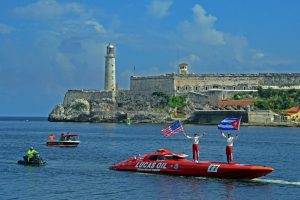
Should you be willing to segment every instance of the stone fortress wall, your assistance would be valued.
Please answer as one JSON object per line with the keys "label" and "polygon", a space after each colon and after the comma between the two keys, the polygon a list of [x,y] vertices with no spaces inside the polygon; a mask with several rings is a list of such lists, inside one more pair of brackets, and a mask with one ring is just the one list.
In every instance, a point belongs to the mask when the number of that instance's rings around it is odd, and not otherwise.
{"label": "stone fortress wall", "polygon": [[[256,91],[259,86],[266,88],[270,87],[280,89],[300,89],[300,73],[272,73],[268,74],[188,74],[184,75],[180,74],[169,74],[157,76],[141,77],[132,76],[130,80],[130,90],[119,90],[115,92],[115,99],[116,103],[121,103],[128,102],[129,100],[133,101],[137,98],[142,96],[145,98],[155,92],[162,92],[169,95],[188,94],[192,101],[198,103],[206,103],[210,102],[213,104],[219,99],[226,99],[232,97],[237,92],[243,92]],[[88,90],[69,90],[65,96],[63,105],[66,105],[76,99],[86,99],[84,100],[99,102],[112,100],[114,96],[112,91]]]}
{"label": "stone fortress wall", "polygon": [[112,92],[110,91],[91,90],[85,90],[81,89],[83,90],[68,90],[65,95],[63,103],[63,105],[67,105],[71,103],[73,101],[77,99],[85,99],[85,100],[98,102],[104,100],[102,99],[107,99],[111,100],[112,98]]}
{"label": "stone fortress wall", "polygon": [[268,73],[264,74],[260,73],[261,74],[168,74],[159,76],[149,77],[131,77],[130,82],[130,90],[132,91],[146,93],[158,92],[158,91],[167,93],[168,94],[185,93],[192,92],[201,93],[210,90],[218,89],[226,91],[250,91],[256,90],[261,85],[264,89],[269,87],[277,89],[300,89],[300,73]]}
{"label": "stone fortress wall", "polygon": [[63,103],[64,106],[66,106],[78,99],[82,99],[86,100],[90,102],[102,103],[104,102],[106,103],[117,104],[116,106],[122,107],[122,104],[124,104],[132,102],[142,102],[141,104],[146,103],[142,101],[145,100],[145,101],[149,99],[149,94],[145,94],[133,92],[129,90],[119,90],[116,92],[109,91],[93,90],[80,89],[76,90],[75,89],[71,90],[68,90],[65,95]]}
{"label": "stone fortress wall", "polygon": [[130,81],[130,91],[142,94],[151,94],[154,92],[162,92],[170,95],[174,94],[175,90],[175,83],[174,85],[175,78],[174,76],[166,75],[159,75],[161,76],[157,76],[141,77],[131,76]]}

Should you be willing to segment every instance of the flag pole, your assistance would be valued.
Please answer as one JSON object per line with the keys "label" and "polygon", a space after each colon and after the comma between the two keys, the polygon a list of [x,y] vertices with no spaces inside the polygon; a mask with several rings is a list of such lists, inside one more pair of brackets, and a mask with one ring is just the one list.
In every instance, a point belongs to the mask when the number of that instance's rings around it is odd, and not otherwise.
{"label": "flag pole", "polygon": [[180,125],[183,129],[183,134],[186,136],[185,130],[182,125],[180,120],[178,120],[180,124]]}
{"label": "flag pole", "polygon": [[240,116],[239,124],[238,129],[238,133],[239,131],[242,118],[242,116]]}

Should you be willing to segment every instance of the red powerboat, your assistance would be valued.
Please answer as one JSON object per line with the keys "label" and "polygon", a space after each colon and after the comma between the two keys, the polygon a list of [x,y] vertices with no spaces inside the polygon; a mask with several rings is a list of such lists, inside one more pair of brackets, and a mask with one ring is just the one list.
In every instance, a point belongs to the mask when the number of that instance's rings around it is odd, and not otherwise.
{"label": "red powerboat", "polygon": [[186,159],[187,155],[186,154],[169,152],[171,151],[165,149],[161,149],[149,154],[135,156],[130,158],[129,159],[111,166],[110,169],[115,170],[153,173],[173,175],[186,176],[190,176],[209,177],[214,178],[237,179],[252,179],[267,175],[267,174],[272,172],[273,168],[261,166],[247,165],[245,164],[231,163],[204,161],[195,162]]}
{"label": "red powerboat", "polygon": [[59,140],[50,140],[46,142],[47,147],[48,146],[52,146],[67,147],[75,147],[79,145],[80,143],[79,139],[78,141],[78,137],[79,135],[78,134],[74,134],[66,133],[68,134],[62,133],[60,136]]}

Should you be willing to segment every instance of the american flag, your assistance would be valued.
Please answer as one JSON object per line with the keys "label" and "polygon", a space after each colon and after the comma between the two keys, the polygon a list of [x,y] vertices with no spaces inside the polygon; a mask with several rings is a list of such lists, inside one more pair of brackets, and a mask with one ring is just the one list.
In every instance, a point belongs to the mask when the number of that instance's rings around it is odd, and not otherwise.
{"label": "american flag", "polygon": [[167,137],[177,133],[184,132],[184,130],[179,120],[178,120],[174,122],[169,126],[164,128],[160,131],[165,135],[163,136]]}

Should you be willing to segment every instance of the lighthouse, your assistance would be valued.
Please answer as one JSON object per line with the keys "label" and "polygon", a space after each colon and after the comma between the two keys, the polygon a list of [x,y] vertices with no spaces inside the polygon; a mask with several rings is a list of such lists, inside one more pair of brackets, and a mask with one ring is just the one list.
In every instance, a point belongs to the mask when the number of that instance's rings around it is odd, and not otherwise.
{"label": "lighthouse", "polygon": [[115,49],[114,47],[110,42],[107,47],[107,50],[105,58],[105,85],[104,89],[107,91],[110,91],[115,92],[116,90],[116,80],[115,63]]}

